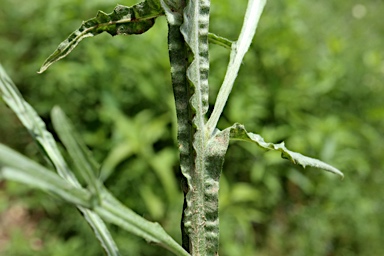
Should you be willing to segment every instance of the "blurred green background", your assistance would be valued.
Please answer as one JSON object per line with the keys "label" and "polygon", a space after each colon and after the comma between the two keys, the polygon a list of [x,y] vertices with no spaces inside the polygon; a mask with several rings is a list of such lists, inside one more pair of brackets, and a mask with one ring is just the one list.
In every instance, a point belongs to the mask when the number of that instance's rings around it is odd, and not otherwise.
{"label": "blurred green background", "polygon": [[[244,61],[232,94],[219,125],[221,129],[237,122],[245,124],[248,131],[261,134],[269,142],[285,141],[288,148],[330,163],[343,171],[346,177],[342,182],[334,175],[310,168],[303,169],[284,160],[276,153],[263,151],[250,144],[232,143],[227,155],[221,182],[220,199],[220,255],[380,255],[384,253],[384,156],[384,85],[384,29],[382,18],[384,3],[378,0],[354,1],[322,1],[289,0],[267,2],[255,39]],[[167,26],[162,16],[150,31],[140,36],[112,37],[107,34],[84,40],[70,56],[54,65],[43,75],[35,74],[42,63],[67,36],[85,20],[94,17],[99,9],[110,13],[118,2],[110,0],[71,0],[49,1],[2,0],[0,10],[0,61],[28,101],[51,127],[49,113],[54,105],[59,105],[67,113],[98,160],[104,163],[105,184],[121,201],[147,219],[158,222],[176,239],[180,241],[179,226],[182,204],[177,165],[175,118],[166,42]],[[87,225],[75,208],[42,192],[11,182],[0,181],[0,255],[103,255],[103,251]],[[246,1],[212,0],[211,31],[235,41],[241,27]],[[0,101],[0,141],[39,161],[43,161],[36,146],[13,114]],[[172,255],[161,248],[152,245],[111,225],[111,229],[123,255]],[[211,51],[210,103],[213,104],[226,68],[229,51],[212,44]],[[139,1],[127,0],[119,4],[132,5]]]}

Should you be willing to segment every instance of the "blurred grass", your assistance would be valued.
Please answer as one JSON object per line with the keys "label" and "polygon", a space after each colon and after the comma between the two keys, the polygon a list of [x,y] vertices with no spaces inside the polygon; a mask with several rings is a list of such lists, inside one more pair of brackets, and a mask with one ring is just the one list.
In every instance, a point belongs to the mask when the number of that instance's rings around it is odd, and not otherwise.
{"label": "blurred grass", "polygon": [[[382,1],[346,2],[335,1],[315,2],[289,0],[282,2],[268,2],[253,43],[243,65],[219,127],[223,128],[236,122],[244,123],[249,131],[260,133],[269,141],[278,142],[284,140],[290,148],[333,164],[345,173],[344,182],[329,174],[310,169],[303,170],[284,161],[276,154],[263,152],[252,145],[233,143],[226,158],[221,186],[221,255],[380,255],[384,250],[384,212],[380,195],[384,193],[383,154],[384,107],[382,103],[384,68],[382,13],[384,9]],[[7,71],[28,101],[50,125],[49,112],[54,105],[60,105],[76,125],[88,145],[100,161],[109,156],[111,166],[116,167],[106,181],[106,186],[126,204],[146,218],[160,222],[173,237],[180,238],[179,223],[182,205],[182,195],[178,189],[175,120],[166,43],[166,21],[160,18],[150,31],[140,36],[120,37],[100,36],[84,40],[70,56],[53,66],[43,75],[35,74],[41,64],[60,42],[85,20],[95,16],[98,8],[110,13],[117,2],[68,0],[60,1],[41,1],[3,0],[0,12],[0,59]],[[74,209],[46,195],[11,182],[2,182],[0,193],[1,238],[0,253],[7,255],[100,255],[102,250],[84,221]],[[237,39],[246,2],[230,6],[230,1],[212,0],[211,31],[232,40]],[[38,151],[13,114],[0,103],[0,141],[32,157],[38,157]],[[148,245],[140,239],[111,227],[123,255],[168,255],[163,249]],[[225,73],[228,51],[212,45],[211,50],[211,105]],[[4,216],[15,206],[22,205],[24,221],[34,226],[32,235],[26,234],[20,226],[4,229]],[[139,1],[128,1],[122,4],[130,5]],[[145,145],[137,144],[141,140],[148,141]],[[41,245],[35,246],[33,241],[40,241]]]}

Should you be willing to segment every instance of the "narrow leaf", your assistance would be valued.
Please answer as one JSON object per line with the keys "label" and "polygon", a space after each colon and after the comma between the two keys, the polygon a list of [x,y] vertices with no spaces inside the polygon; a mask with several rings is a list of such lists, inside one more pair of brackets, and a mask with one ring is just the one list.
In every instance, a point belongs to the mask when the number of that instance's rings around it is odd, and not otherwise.
{"label": "narrow leaf", "polygon": [[[56,143],[51,133],[48,132],[44,123],[32,107],[25,101],[15,85],[5,72],[0,64],[0,91],[3,98],[7,104],[16,114],[20,120],[32,135],[36,142],[42,149],[44,153],[51,162],[60,176],[69,184],[78,189],[80,189],[81,185],[68,167],[68,166],[57,147]],[[119,255],[117,247],[103,221],[91,211],[80,205],[82,204],[76,204],[79,209],[94,231],[96,236],[106,251],[108,255],[115,256]],[[31,173],[10,172],[6,170],[3,173],[4,177],[27,184],[37,188],[44,189],[44,187],[38,186],[39,182],[43,182],[45,179],[39,179],[37,174]],[[54,185],[55,183],[52,182],[48,184]],[[59,194],[63,196],[67,194]]]}
{"label": "narrow leaf", "polygon": [[232,45],[234,42],[229,40],[229,39],[219,36],[213,33],[208,33],[208,39],[210,43],[216,44],[228,49],[232,49]]}
{"label": "narrow leaf", "polygon": [[240,140],[245,141],[252,142],[256,144],[260,147],[264,149],[277,151],[281,152],[283,158],[290,160],[292,163],[300,165],[304,167],[310,166],[322,169],[338,175],[342,178],[345,177],[341,171],[334,167],[317,159],[316,159],[302,155],[302,154],[291,151],[286,148],[284,142],[276,144],[265,142],[263,138],[259,134],[250,133],[246,131],[243,125],[238,124],[234,124],[233,126],[226,129],[219,133],[230,130],[230,138],[233,140]]}
{"label": "narrow leaf", "polygon": [[[67,150],[80,174],[82,174],[84,179],[88,184],[91,190],[93,196],[97,198],[97,205],[101,204],[101,185],[95,174],[98,170],[99,165],[91,155],[91,154],[82,141],[74,129],[73,126],[63,112],[59,107],[55,107],[51,114],[54,127]],[[97,238],[109,256],[110,255],[119,255],[118,249],[109,231],[104,222],[97,214],[90,210],[84,208],[79,210],[83,212],[84,217],[93,229]]]}
{"label": "narrow leaf", "polygon": [[157,223],[148,221],[128,208],[122,204],[105,189],[103,192],[103,201],[102,205],[95,208],[95,212],[99,214],[103,219],[109,222],[113,223],[129,232],[134,234],[143,238],[149,242],[151,242],[166,248],[173,252],[177,255],[187,256],[190,254],[184,250],[173,238],[169,236],[161,226]]}
{"label": "narrow leaf", "polygon": [[66,201],[80,206],[91,207],[90,198],[91,198],[90,193],[83,189],[74,187],[56,174],[26,157],[6,146],[0,143],[0,178],[4,178],[10,180],[17,181],[32,187],[40,189],[55,195]]}
{"label": "narrow leaf", "polygon": [[75,186],[80,187],[80,184],[68,167],[57,146],[52,134],[47,131],[45,124],[35,111],[24,99],[12,81],[5,72],[0,64],[0,89],[1,95],[6,103],[14,112],[22,123],[30,133],[37,143],[42,148],[43,152],[51,162],[60,176]]}
{"label": "narrow leaf", "polygon": [[80,208],[79,208],[82,212],[86,220],[92,228],[94,232],[96,237],[100,242],[101,244],[108,256],[119,256],[120,254],[118,248],[109,231],[106,225],[99,215],[93,211],[82,207]]}
{"label": "narrow leaf", "polygon": [[222,113],[225,105],[231,92],[234,82],[237,76],[245,54],[248,50],[254,36],[259,20],[265,4],[267,0],[249,0],[245,16],[243,25],[238,41],[232,44],[232,49],[229,62],[224,80],[222,85],[220,89],[216,100],[213,111],[207,123],[207,131],[209,134],[213,132]]}
{"label": "narrow leaf", "polygon": [[100,183],[96,176],[96,172],[97,172],[99,168],[97,162],[89,155],[91,154],[82,142],[80,138],[73,128],[73,126],[63,112],[59,107],[54,107],[51,114],[53,124],[55,129],[66,148],[68,152],[72,159],[75,166],[88,184],[93,194],[97,197],[99,202],[101,201],[100,190]]}
{"label": "narrow leaf", "polygon": [[47,58],[38,72],[38,73],[42,73],[51,65],[57,61],[65,57],[77,46],[79,42],[88,37],[92,37],[106,31],[113,36],[122,34],[123,35],[142,34],[152,27],[157,17],[163,15],[163,11],[158,0],[147,0],[130,7],[121,5],[117,5],[112,13],[107,14],[101,11],[97,13],[96,17],[83,22],[79,29],[73,32],[66,40],[62,42],[54,52]]}

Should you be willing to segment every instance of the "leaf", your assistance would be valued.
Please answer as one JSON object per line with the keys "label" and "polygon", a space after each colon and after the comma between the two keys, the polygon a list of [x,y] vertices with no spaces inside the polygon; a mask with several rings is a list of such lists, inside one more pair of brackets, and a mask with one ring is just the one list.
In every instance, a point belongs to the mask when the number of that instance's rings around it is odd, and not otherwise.
{"label": "leaf", "polygon": [[233,42],[228,39],[217,35],[213,33],[208,33],[208,39],[210,43],[216,44],[228,49],[232,49]]}
{"label": "leaf", "polygon": [[24,99],[12,81],[5,72],[0,64],[0,92],[5,102],[13,111],[32,136],[35,141],[41,148],[43,152],[51,162],[57,171],[59,175],[70,183],[75,186],[80,187],[80,184],[69,168],[61,154],[51,133],[47,131],[45,124],[35,111]]}
{"label": "leaf", "polygon": [[92,228],[97,238],[106,252],[108,256],[119,256],[120,254],[118,248],[109,231],[106,225],[99,215],[93,211],[88,209],[80,209],[83,213],[84,217]]}
{"label": "leaf", "polygon": [[[75,204],[83,214],[85,218],[93,229],[97,237],[108,254],[115,256],[119,255],[118,249],[103,221],[99,216],[103,217],[105,220],[116,224],[130,232],[152,242],[158,243],[179,255],[189,255],[179,244],[170,237],[158,223],[150,222],[123,205],[117,200],[100,184],[100,202],[94,202],[94,194],[82,188],[62,157],[52,136],[47,130],[44,123],[30,105],[24,99],[0,65],[0,90],[5,101],[9,105],[33,136],[62,178],[40,165],[0,143],[0,177],[20,182],[56,195],[68,202]],[[68,134],[71,128],[63,113],[56,109],[53,113],[57,128],[60,124],[66,126],[59,130],[70,149],[80,154],[73,159],[76,161],[81,161],[93,174],[97,165],[98,165],[79,140],[75,139]]]}
{"label": "leaf", "polygon": [[114,11],[108,14],[101,11],[97,13],[96,17],[83,22],[79,29],[73,32],[67,39],[63,41],[53,53],[47,58],[38,72],[39,73],[43,73],[49,66],[65,57],[77,46],[79,42],[88,37],[92,37],[106,31],[113,36],[118,35],[124,35],[141,34],[149,30],[153,25],[157,17],[163,15],[163,10],[161,7],[159,0],[146,0],[131,7],[127,7],[122,5],[117,5],[114,10]]}
{"label": "leaf", "polygon": [[166,248],[171,251],[177,255],[185,256],[189,256],[189,253],[184,250],[174,239],[172,239],[158,223],[148,221],[128,208],[122,204],[107,191],[105,189],[103,192],[103,202],[101,206],[94,207],[95,212],[99,214],[102,218],[136,235],[141,237],[150,242],[160,245]]}
{"label": "leaf", "polygon": [[302,154],[291,151],[286,148],[284,142],[276,144],[265,142],[263,138],[259,134],[250,133],[246,131],[243,125],[235,124],[231,127],[227,128],[219,133],[222,133],[229,130],[230,132],[229,136],[233,140],[240,140],[245,141],[252,142],[256,144],[260,147],[264,149],[277,151],[281,152],[283,158],[290,160],[292,163],[300,165],[304,167],[310,166],[322,169],[338,175],[343,179],[344,175],[341,171],[334,167],[317,159],[316,159],[302,155]]}
{"label": "leaf", "polygon": [[207,123],[207,131],[209,134],[213,132],[222,113],[225,105],[231,92],[234,82],[237,76],[245,54],[248,50],[253,38],[262,12],[265,4],[267,0],[249,0],[246,12],[242,29],[240,35],[236,43],[231,44],[232,50],[230,56],[230,58],[224,80],[222,85],[217,96],[213,111]]}
{"label": "leaf", "polygon": [[56,174],[26,157],[6,146],[0,143],[0,178],[3,178],[23,183],[29,186],[40,189],[55,195],[66,201],[80,206],[91,207],[91,195],[85,190],[81,188],[76,188],[67,182]]}
{"label": "leaf", "polygon": [[[43,152],[52,163],[59,175],[64,179],[67,184],[71,184],[73,186],[70,190],[82,188],[80,184],[68,166],[57,147],[56,143],[51,133],[48,132],[44,123],[33,108],[25,101],[15,85],[5,72],[0,64],[0,89],[3,98],[7,104],[16,114],[25,127],[26,127],[33,137],[38,145],[43,149]],[[108,255],[118,256],[119,254],[118,249],[113,239],[103,221],[95,213],[79,204],[75,204],[83,214],[83,215],[94,231],[96,236],[106,251]],[[23,172],[24,169],[20,168],[10,172],[7,168],[3,172],[3,176],[37,188],[50,191],[48,188],[39,186],[37,185],[45,180],[39,176],[47,176],[49,174],[37,175],[40,173],[33,173],[28,169]],[[48,185],[50,184],[58,188],[60,187],[52,181]],[[65,194],[61,193],[61,194],[65,200]]]}
{"label": "leaf", "polygon": [[83,143],[78,135],[74,130],[73,126],[63,112],[59,107],[54,107],[51,114],[53,125],[61,140],[65,146],[68,152],[72,159],[75,166],[88,184],[90,188],[93,193],[97,198],[99,202],[101,202],[100,187],[100,181],[97,179],[96,174],[99,168],[99,164],[89,155],[91,154]]}

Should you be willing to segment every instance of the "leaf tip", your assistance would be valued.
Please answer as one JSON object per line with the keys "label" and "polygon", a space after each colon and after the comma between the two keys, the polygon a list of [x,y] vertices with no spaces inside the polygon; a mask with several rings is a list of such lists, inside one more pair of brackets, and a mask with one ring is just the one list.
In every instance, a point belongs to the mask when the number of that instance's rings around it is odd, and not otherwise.
{"label": "leaf tip", "polygon": [[37,74],[41,74],[48,68],[41,67],[39,71],[37,71]]}

